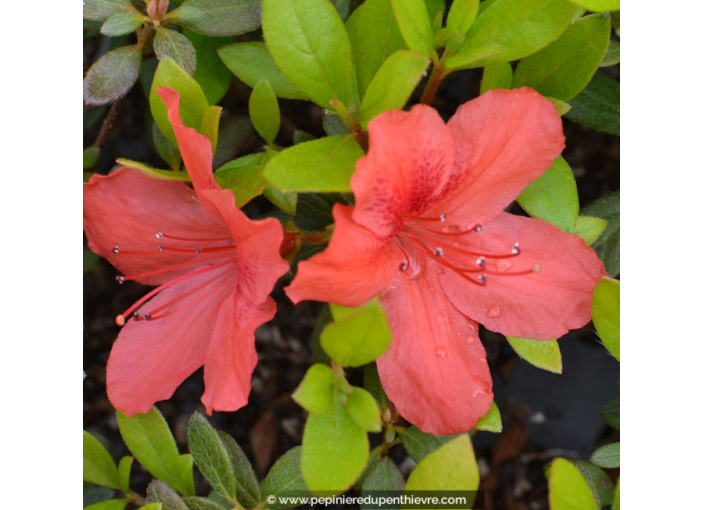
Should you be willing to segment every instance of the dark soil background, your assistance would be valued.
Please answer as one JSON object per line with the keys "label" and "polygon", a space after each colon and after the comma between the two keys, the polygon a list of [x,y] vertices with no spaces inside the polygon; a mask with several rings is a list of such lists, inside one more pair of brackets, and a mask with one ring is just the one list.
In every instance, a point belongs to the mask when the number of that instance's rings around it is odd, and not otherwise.
{"label": "dark soil background", "polygon": [[[619,365],[599,343],[591,324],[560,339],[564,367],[562,375],[547,373],[519,359],[502,335],[481,331],[495,383],[495,399],[503,417],[503,434],[480,432],[472,438],[481,471],[487,509],[526,510],[547,509],[547,486],[543,466],[556,456],[586,460],[599,445],[618,440],[618,432],[608,428],[598,413],[604,405],[619,396]],[[279,306],[275,319],[257,330],[256,339],[259,361],[254,374],[249,405],[234,413],[214,413],[210,420],[213,426],[231,434],[244,449],[261,477],[286,450],[300,444],[306,413],[289,398],[313,360],[310,338],[322,305],[308,301],[295,306],[284,296],[279,283],[273,294]],[[115,280],[116,271],[102,259],[84,274],[84,428],[107,441],[115,458],[129,454],[119,435],[114,411],[107,399],[105,389],[105,368],[111,346],[119,331],[114,318],[147,292],[145,288],[130,282],[119,286]],[[575,173],[582,208],[601,197],[619,189],[619,137],[599,133],[564,120],[567,148],[563,154]],[[114,113],[111,129],[105,133],[98,173],[107,173],[119,156],[166,168],[149,143],[148,103],[138,86],[123,99]],[[157,404],[171,426],[182,453],[187,451],[186,434],[188,420],[194,411],[205,412],[199,398],[203,392],[202,370],[185,381],[170,400]],[[452,74],[439,90],[433,104],[447,120],[461,103],[478,96],[480,72],[471,70]],[[294,129],[301,129],[322,137],[321,108],[309,103],[282,101],[282,131],[277,142],[291,146]],[[229,92],[220,104],[224,106],[223,118],[246,116],[249,88],[234,78]],[[245,134],[232,144],[230,158],[260,150],[263,143],[245,122]],[[108,108],[91,112],[97,118],[84,127],[84,148],[95,142]],[[105,42],[94,38],[86,41],[83,65],[88,66],[106,50]],[[132,479],[134,489],[142,494],[152,477],[135,462]],[[390,453],[406,475],[413,467],[413,462],[398,445]],[[251,216],[267,211],[266,200],[257,199],[245,208]],[[198,495],[207,495],[208,485],[196,472]],[[618,80],[618,66],[602,70]],[[615,482],[619,470],[610,470]],[[516,205],[512,212],[521,213]]]}

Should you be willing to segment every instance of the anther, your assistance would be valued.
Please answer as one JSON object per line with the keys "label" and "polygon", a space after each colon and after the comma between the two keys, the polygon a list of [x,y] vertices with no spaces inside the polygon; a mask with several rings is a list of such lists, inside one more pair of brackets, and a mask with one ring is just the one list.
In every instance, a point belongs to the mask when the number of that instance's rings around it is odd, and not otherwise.
{"label": "anther", "polygon": [[407,270],[408,266],[406,262],[402,262],[399,266],[399,270],[401,271],[405,271]]}
{"label": "anther", "polygon": [[152,317],[150,313],[146,313],[142,316],[144,320],[148,321],[152,319]]}
{"label": "anther", "polygon": [[486,274],[482,274],[478,276],[478,280],[480,284],[485,285],[488,277]]}
{"label": "anther", "polygon": [[195,248],[194,252],[197,254],[200,254],[201,253],[201,249],[199,248]]}
{"label": "anther", "polygon": [[485,264],[485,260],[486,260],[484,256],[480,256],[476,261],[476,263],[479,267],[484,268]]}
{"label": "anther", "polygon": [[520,254],[520,252],[519,243],[515,243],[511,251],[512,255],[516,255]]}
{"label": "anther", "polygon": [[162,236],[165,235],[161,232],[157,232],[156,234],[156,238],[160,239],[164,237]]}
{"label": "anther", "polygon": [[476,225],[474,228],[475,232],[479,232],[483,230],[485,228],[481,225]]}
{"label": "anther", "polygon": [[441,247],[437,247],[435,251],[435,255],[439,257],[445,256],[444,255],[444,251]]}
{"label": "anther", "polygon": [[444,213],[440,215],[440,220],[441,222],[445,222],[446,221],[446,217]]}
{"label": "anther", "polygon": [[125,281],[125,277],[121,275],[120,276],[116,276],[116,280],[119,284],[123,284]]}
{"label": "anther", "polygon": [[125,319],[123,315],[121,313],[119,316],[118,314],[115,320],[115,321],[118,326],[124,326],[125,324]]}
{"label": "anther", "polygon": [[165,248],[163,248],[165,247],[160,245],[158,246],[157,247],[158,251],[163,252]]}
{"label": "anther", "polygon": [[118,254],[119,252],[119,248],[118,246],[114,246],[111,251],[113,252],[111,253]]}
{"label": "anther", "polygon": [[540,263],[535,263],[532,267],[533,272],[540,272],[542,268]]}

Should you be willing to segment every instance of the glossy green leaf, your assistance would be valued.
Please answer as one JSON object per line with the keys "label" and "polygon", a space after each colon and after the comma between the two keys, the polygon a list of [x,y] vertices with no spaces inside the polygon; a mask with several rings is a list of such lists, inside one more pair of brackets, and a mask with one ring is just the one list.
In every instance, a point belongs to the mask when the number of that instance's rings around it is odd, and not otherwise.
{"label": "glossy green leaf", "polygon": [[372,394],[381,407],[388,407],[389,400],[384,390],[379,377],[376,363],[370,363],[364,366],[363,379],[363,387]]}
{"label": "glossy green leaf", "polygon": [[[429,19],[432,21],[440,18],[440,24],[442,20],[446,6],[445,0],[424,0]],[[433,24],[433,28],[435,31],[435,24]],[[442,27],[439,25],[438,30]]]}
{"label": "glossy green leaf", "polygon": [[381,432],[382,421],[378,404],[372,395],[364,389],[357,387],[353,387],[352,392],[346,396],[347,400],[346,405],[350,415],[357,424],[367,431],[372,432]]}
{"label": "glossy green leaf", "polygon": [[218,103],[226,93],[230,86],[232,79],[232,74],[221,59],[218,53],[219,48],[230,43],[230,38],[223,38],[211,37],[196,33],[189,30],[183,30],[183,34],[191,43],[195,49],[197,56],[197,65],[195,69],[194,77],[201,87],[209,104],[213,105]]}
{"label": "glossy green leaf", "polygon": [[567,101],[573,98],[585,88],[598,68],[607,48],[611,30],[609,13],[604,13],[584,17],[571,24],[567,29],[556,41],[534,54],[521,60],[514,73],[513,87],[529,86],[545,96]]}
{"label": "glossy green leaf", "polygon": [[559,99],[548,97],[545,98],[549,100],[555,105],[557,112],[560,116],[564,116],[571,108],[571,105],[568,103]]}
{"label": "glossy green leaf", "polygon": [[[565,0],[494,0],[489,6],[483,9],[468,31],[466,39],[457,54],[447,58],[447,69],[457,69],[469,67],[478,67],[517,60],[532,54],[557,39],[570,23],[577,7]],[[479,48],[489,47],[489,45],[497,45],[500,51],[485,58],[467,63],[465,59]]]}
{"label": "glossy green leaf", "polygon": [[188,508],[179,495],[167,484],[160,480],[153,480],[148,486],[146,491],[147,497],[146,501],[149,503],[161,503],[161,510],[189,510]]}
{"label": "glossy green leaf", "polygon": [[140,507],[140,510],[168,510],[168,507],[159,502],[154,502],[152,503],[148,503]]}
{"label": "glossy green leaf", "polygon": [[367,0],[358,7],[349,18],[347,25],[356,71],[358,85],[360,94],[364,95],[369,85],[384,61],[392,54],[407,47],[398,27],[390,0]]}
{"label": "glossy green leaf", "polygon": [[311,413],[306,423],[302,440],[301,471],[307,486],[313,493],[324,493],[328,496],[332,493],[342,493],[351,487],[364,470],[369,456],[369,444],[366,431],[353,420],[346,407],[339,399],[335,398],[333,402],[324,413]]}
{"label": "glossy green leaf", "polygon": [[293,191],[302,192],[350,192],[349,180],[355,169],[355,162],[365,154],[351,135],[338,135],[299,144],[284,150],[270,160],[265,169],[265,175],[271,184],[277,187],[280,191],[287,192]]}
{"label": "glossy green leaf", "polygon": [[83,150],[83,170],[88,170],[96,166],[98,162],[101,152],[99,147],[90,146]]}
{"label": "glossy green leaf", "polygon": [[609,444],[598,448],[592,455],[589,461],[596,465],[605,468],[618,468],[620,465],[620,442]]}
{"label": "glossy green leaf", "polygon": [[267,182],[263,174],[264,166],[261,162],[262,158],[262,154],[255,154],[245,156],[229,162],[217,169],[214,174],[217,183],[224,189],[231,189],[235,195],[236,203],[237,207],[241,208],[255,197],[261,195],[267,184]]}
{"label": "glossy green leaf", "polygon": [[587,245],[592,245],[601,235],[605,230],[607,228],[608,222],[601,218],[586,216],[578,216],[575,225],[574,233],[578,235],[584,239]]}
{"label": "glossy green leaf", "polygon": [[620,0],[569,0],[574,4],[593,12],[614,11],[620,11]]}
{"label": "glossy green leaf", "polygon": [[507,336],[509,343],[519,356],[538,368],[544,369],[556,373],[562,373],[562,360],[559,346],[556,340],[537,340]]}
{"label": "glossy green leaf", "polygon": [[599,217],[607,221],[608,223],[603,233],[592,245],[595,250],[604,264],[607,271],[611,276],[617,276],[620,272],[620,192],[616,192],[598,200],[581,210],[582,215]]}
{"label": "glossy green leaf", "polygon": [[584,90],[569,102],[573,108],[565,115],[569,120],[576,122],[598,131],[616,135],[620,135],[620,87],[619,83],[601,73],[597,72]]}
{"label": "glossy green leaf", "polygon": [[[388,457],[384,456],[378,460],[365,477],[362,486],[362,495],[368,491],[403,491],[405,485],[405,481],[402,473],[393,461]],[[376,508],[373,506],[365,507],[363,504],[360,508]]]}
{"label": "glossy green leaf", "polygon": [[92,65],[85,77],[83,84],[83,90],[84,100],[87,105],[99,105],[113,102],[126,94],[138,79],[142,59],[142,55],[136,46],[125,46],[108,52]]}
{"label": "glossy green leaf", "polygon": [[234,468],[230,456],[217,431],[213,428],[205,417],[196,412],[190,417],[187,436],[189,449],[198,468],[213,488],[233,502],[237,496],[237,483]]}
{"label": "glossy green leaf", "polygon": [[179,113],[182,121],[186,126],[199,130],[204,116],[209,107],[208,102],[202,90],[194,78],[188,74],[185,70],[170,58],[166,57],[160,61],[153,79],[149,98],[151,113],[160,130],[173,146],[178,146],[172,127],[168,119],[166,108],[163,101],[156,91],[160,86],[165,86],[176,90],[180,95]]}
{"label": "glossy green leaf", "polygon": [[511,88],[513,80],[513,70],[510,63],[500,63],[484,67],[480,88],[480,95],[490,90],[497,89],[502,89],[506,90]]}
{"label": "glossy green leaf", "polygon": [[539,178],[527,186],[517,199],[522,208],[533,217],[549,222],[567,233],[573,233],[576,221],[579,212],[579,205],[576,182],[572,171],[567,162],[559,155],[548,170]]}
{"label": "glossy green leaf", "polygon": [[614,486],[608,474],[601,468],[589,462],[578,460],[572,462],[579,470],[585,480],[591,491],[594,499],[597,503],[597,507],[602,507],[613,503],[613,496]]}
{"label": "glossy green leaf", "polygon": [[169,57],[189,74],[194,75],[196,68],[196,51],[193,45],[187,37],[173,30],[162,27],[157,28],[153,43],[156,56],[160,60]]}
{"label": "glossy green leaf", "polygon": [[448,13],[446,25],[450,31],[456,31],[460,35],[465,34],[470,28],[477,16],[479,8],[479,0],[454,0],[451,5]]}
{"label": "glossy green leaf", "polygon": [[94,484],[114,488],[121,488],[117,467],[112,457],[100,441],[84,429],[83,434],[83,479]]}
{"label": "glossy green leaf", "polygon": [[121,499],[111,499],[92,504],[88,506],[82,507],[86,510],[123,510],[127,505],[130,501],[125,498]]}
{"label": "glossy green leaf", "polygon": [[115,498],[115,490],[110,488],[92,485],[88,482],[84,482],[82,495],[84,508],[90,505],[106,501]]}
{"label": "glossy green leaf", "polygon": [[308,492],[301,473],[301,454],[302,448],[298,446],[289,450],[276,461],[269,471],[262,485],[262,501],[267,501],[267,508],[270,510],[278,510],[284,508],[288,508],[290,505],[276,501],[274,504],[268,502],[268,496],[305,496]]}
{"label": "glossy green leaf", "polygon": [[129,493],[130,489],[130,480],[131,470],[134,459],[134,457],[130,456],[125,456],[120,459],[118,467],[118,476],[120,488],[125,494]]}
{"label": "glossy green leaf", "polygon": [[602,278],[594,291],[592,303],[592,315],[593,321],[600,339],[612,355],[620,362],[620,281],[607,278]]}
{"label": "glossy green leaf", "polygon": [[414,51],[420,53],[433,60],[437,60],[437,53],[435,49],[434,37],[428,10],[424,0],[391,0],[391,2],[396,20],[401,33],[408,47]]}
{"label": "glossy green leaf", "polygon": [[327,109],[323,111],[322,125],[327,136],[343,135],[350,132],[349,127],[345,123],[341,116],[333,111]]}
{"label": "glossy green leaf", "polygon": [[237,442],[228,434],[222,431],[217,431],[220,439],[227,452],[234,471],[237,488],[237,499],[240,504],[247,508],[251,508],[255,506],[259,500],[261,495],[261,489],[258,482],[257,477],[249,460]]}
{"label": "glossy green leaf", "polygon": [[601,415],[605,422],[610,426],[616,429],[620,429],[620,399],[616,399],[609,403],[604,406],[601,411]]}
{"label": "glossy green leaf", "polygon": [[303,380],[293,394],[292,397],[299,405],[310,412],[319,413],[324,413],[329,407],[332,402],[334,393],[335,379],[332,369],[329,366],[318,363],[311,366],[306,373]]}
{"label": "glossy green leaf", "polygon": [[348,105],[352,94],[353,66],[350,42],[343,24],[335,9],[328,0],[262,0],[262,26],[267,47],[279,68],[296,87],[318,104],[329,109],[333,100],[339,101],[344,105]]}
{"label": "glossy green leaf", "polygon": [[282,192],[272,185],[267,185],[264,190],[263,194],[272,204],[285,213],[292,216],[296,214],[297,198],[297,193],[293,192]]}
{"label": "glossy green leaf", "polygon": [[441,436],[437,436],[423,432],[414,425],[402,431],[399,431],[399,435],[402,441],[403,446],[410,457],[417,462],[421,461],[429,454],[448,442],[458,437],[457,435]]}
{"label": "glossy green leaf", "polygon": [[100,30],[103,35],[110,36],[118,36],[128,34],[133,32],[144,23],[150,19],[146,16],[137,12],[118,12],[111,15],[103,24]]}
{"label": "glossy green leaf", "polygon": [[221,47],[218,51],[219,56],[230,71],[246,84],[252,88],[263,79],[266,79],[273,89],[277,97],[291,99],[307,99],[308,96],[296,88],[284,75],[277,66],[267,48],[263,42],[244,42]]}
{"label": "glossy green leaf", "polygon": [[363,129],[367,129],[367,125],[370,120],[381,112],[392,109],[402,109],[420,81],[430,61],[422,54],[408,50],[399,50],[386,59],[370,84],[364,96],[360,110],[361,124]]}
{"label": "glossy green leaf", "polygon": [[212,105],[207,108],[203,116],[200,127],[197,131],[205,136],[210,140],[213,153],[217,150],[219,130],[219,122],[222,111],[222,106]]}
{"label": "glossy green leaf", "polygon": [[473,429],[499,433],[502,431],[502,421],[500,412],[495,402],[492,401],[491,407],[483,417],[480,417]]}
{"label": "glossy green leaf", "polygon": [[550,464],[548,485],[549,489],[549,502],[551,510],[597,510],[597,506],[590,489],[587,483],[577,467],[570,462],[562,458],[557,458]]}
{"label": "glossy green leaf", "polygon": [[[418,463],[409,476],[405,488],[406,492],[433,490],[450,490],[477,491],[479,484],[480,476],[473,449],[467,434],[461,434],[425,457]],[[467,501],[470,509],[473,501]]]}
{"label": "glossy green leaf", "polygon": [[108,19],[112,15],[124,12],[137,12],[129,0],[83,0],[83,18],[86,19],[100,21]]}
{"label": "glossy green leaf", "polygon": [[280,125],[280,112],[278,102],[275,94],[272,88],[266,80],[261,80],[253,89],[249,99],[249,112],[252,123],[255,129],[267,143],[273,144],[275,138],[278,133]]}
{"label": "glossy green leaf", "polygon": [[620,62],[620,43],[615,40],[610,40],[603,58],[598,67],[607,67],[615,65]]}
{"label": "glossy green leaf", "polygon": [[123,439],[132,454],[153,476],[165,482],[184,495],[195,495],[195,489],[193,475],[193,460],[189,454],[180,455],[174,438],[166,421],[155,406],[147,413],[139,413],[129,417],[118,411],[116,412],[119,429]]}
{"label": "glossy green leaf", "polygon": [[259,27],[261,23],[261,0],[185,0],[180,7],[167,14],[164,19],[173,20],[193,31],[204,35],[218,37],[239,35],[253,30]]}
{"label": "glossy green leaf", "polygon": [[615,489],[613,505],[612,506],[612,510],[619,510],[620,508],[620,477],[617,481],[616,489]]}

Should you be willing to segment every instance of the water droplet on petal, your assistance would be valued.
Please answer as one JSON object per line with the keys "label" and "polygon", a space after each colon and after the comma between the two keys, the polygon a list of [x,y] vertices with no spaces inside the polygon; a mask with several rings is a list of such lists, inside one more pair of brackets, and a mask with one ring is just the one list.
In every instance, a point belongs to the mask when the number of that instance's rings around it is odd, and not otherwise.
{"label": "water droplet on petal", "polygon": [[481,225],[476,225],[474,228],[474,229],[476,232],[480,232],[485,228]]}
{"label": "water droplet on petal", "polygon": [[465,342],[470,345],[474,345],[476,342],[476,340],[474,336],[472,334],[465,339]]}
{"label": "water droplet on petal", "polygon": [[408,267],[407,263],[406,262],[402,262],[401,264],[400,262],[399,269],[401,271],[406,271]]}
{"label": "water droplet on petal", "polygon": [[186,187],[185,186],[182,190],[181,195],[182,200],[187,203],[197,204],[199,201],[195,192],[195,191],[190,188]]}
{"label": "water droplet on petal", "polygon": [[447,352],[444,348],[440,347],[436,349],[435,353],[438,358],[441,359],[445,358],[447,356]]}
{"label": "water droplet on petal", "polygon": [[468,323],[467,326],[468,332],[469,330],[472,334],[476,334],[477,330],[476,326],[474,324],[470,323]]}
{"label": "water droplet on petal", "polygon": [[460,246],[459,242],[456,241],[452,243],[452,246],[455,248],[459,248]]}
{"label": "water droplet on petal", "polygon": [[487,312],[487,317],[492,318],[497,318],[501,316],[501,310],[499,306],[492,306]]}
{"label": "water droplet on petal", "polygon": [[480,360],[481,363],[487,364],[487,358],[485,357],[481,357]]}
{"label": "water droplet on petal", "polygon": [[480,389],[475,389],[472,394],[472,398],[484,397],[488,394],[484,391]]}
{"label": "water droplet on petal", "polygon": [[540,263],[536,263],[532,266],[532,270],[535,272],[540,272],[542,268]]}
{"label": "water droplet on petal", "polygon": [[511,269],[512,265],[513,265],[511,261],[506,259],[498,259],[497,258],[496,263],[497,270],[501,272],[505,272]]}

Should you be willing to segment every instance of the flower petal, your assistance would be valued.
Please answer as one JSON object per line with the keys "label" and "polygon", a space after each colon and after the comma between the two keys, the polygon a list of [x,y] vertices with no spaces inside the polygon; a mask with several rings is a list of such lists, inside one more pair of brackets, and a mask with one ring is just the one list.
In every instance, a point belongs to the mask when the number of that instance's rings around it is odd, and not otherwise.
{"label": "flower petal", "polygon": [[262,305],[254,305],[238,293],[227,298],[222,304],[213,333],[213,347],[205,362],[204,372],[205,388],[202,400],[209,415],[213,410],[222,411],[234,411],[246,405],[250,394],[252,373],[257,362],[254,333],[256,328],[274,317],[276,310],[276,304],[270,297]]}
{"label": "flower petal", "polygon": [[[120,333],[112,349],[107,366],[107,388],[108,396],[114,407],[128,415],[147,412],[155,402],[170,398],[174,391],[184,380],[204,363],[213,345],[213,335],[216,325],[225,320],[219,318],[223,308],[219,305],[236,289],[236,278],[211,283],[203,292],[212,291],[207,297],[199,299],[194,295],[177,302],[174,307],[187,306],[173,314],[150,320],[129,320]],[[153,310],[188,295],[189,291],[208,281],[214,275],[207,272],[184,280],[164,289],[145,305],[144,310]]]}
{"label": "flower petal", "polygon": [[329,246],[321,253],[317,254],[310,259],[299,263],[298,273],[291,284],[284,291],[295,304],[306,299],[330,302],[344,306],[359,306],[390,286],[393,279],[400,275],[399,266],[404,257],[388,240],[382,239],[366,228],[355,223],[352,218],[352,207],[335,204],[333,208],[335,227]]}
{"label": "flower petal", "polygon": [[[122,168],[107,176],[94,175],[84,187],[83,200],[84,228],[90,249],[105,258],[126,275],[137,275],[175,266],[193,260],[193,254],[158,251],[158,246],[166,244],[155,236],[159,232],[183,239],[208,239],[230,238],[231,234],[225,226],[206,215],[192,189],[179,182],[154,179],[146,176],[137,170]],[[138,282],[148,285],[158,285],[192,270],[198,265],[193,265],[146,277],[136,278]],[[198,245],[205,248],[212,243],[202,242]],[[112,253],[117,245],[119,253]]]}
{"label": "flower petal", "polygon": [[492,90],[473,100],[462,105],[447,124],[453,136],[456,148],[455,173],[452,180],[452,196],[438,207],[438,213],[444,213],[450,221],[462,226],[470,222],[483,224],[499,213],[514,200],[525,187],[548,169],[564,147],[564,138],[561,119],[552,103],[528,87],[511,90]]}
{"label": "flower petal", "polygon": [[[514,243],[519,242],[520,255],[494,263],[487,257],[488,278],[485,286],[472,285],[451,271],[445,271],[439,279],[443,292],[461,312],[480,322],[489,329],[507,335],[538,339],[550,339],[560,337],[568,331],[585,325],[591,319],[591,299],[594,288],[605,273],[602,262],[580,237],[565,233],[544,221],[502,213],[487,224],[481,232],[470,234],[465,246],[482,253],[491,254],[510,253]],[[530,274],[511,276],[511,273],[528,270]],[[539,272],[531,271],[535,264],[539,264]]]}
{"label": "flower petal", "polygon": [[392,342],[388,351],[377,360],[379,375],[385,391],[402,416],[425,432],[437,435],[445,435],[469,431],[489,408],[492,402],[491,379],[484,349],[477,335],[477,323],[468,319],[452,306],[443,295],[434,276],[437,267],[430,261],[427,274],[415,279],[402,278],[393,289],[381,295],[381,300],[388,317],[392,334]]}
{"label": "flower petal", "polygon": [[351,179],[351,187],[355,195],[356,205],[353,216],[355,221],[383,237],[395,234],[402,229],[403,214],[420,215],[442,196],[448,179],[451,175],[454,156],[454,143],[446,125],[435,110],[425,105],[416,105],[408,112],[394,110],[381,113],[369,123],[370,148],[368,154],[357,162],[356,170]]}

